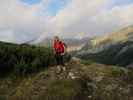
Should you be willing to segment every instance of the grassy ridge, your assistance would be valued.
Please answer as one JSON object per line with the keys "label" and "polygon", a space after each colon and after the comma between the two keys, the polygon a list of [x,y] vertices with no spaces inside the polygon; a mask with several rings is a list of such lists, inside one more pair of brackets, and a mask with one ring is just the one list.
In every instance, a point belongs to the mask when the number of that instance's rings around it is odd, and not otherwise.
{"label": "grassy ridge", "polygon": [[16,73],[23,74],[35,72],[50,65],[51,65],[55,64],[54,53],[53,55],[52,49],[43,47],[38,47],[27,45],[21,45],[6,43],[0,42],[0,70],[1,68],[0,72],[0,76],[5,75],[6,73],[6,75],[10,72],[14,72]]}

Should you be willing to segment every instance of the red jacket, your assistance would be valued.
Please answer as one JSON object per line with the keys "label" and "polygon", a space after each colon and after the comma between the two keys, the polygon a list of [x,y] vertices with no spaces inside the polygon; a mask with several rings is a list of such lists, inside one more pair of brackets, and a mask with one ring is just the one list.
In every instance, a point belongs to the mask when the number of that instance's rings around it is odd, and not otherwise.
{"label": "red jacket", "polygon": [[61,41],[54,41],[54,46],[53,44],[54,49],[57,54],[63,54],[65,51],[65,46],[63,42]]}

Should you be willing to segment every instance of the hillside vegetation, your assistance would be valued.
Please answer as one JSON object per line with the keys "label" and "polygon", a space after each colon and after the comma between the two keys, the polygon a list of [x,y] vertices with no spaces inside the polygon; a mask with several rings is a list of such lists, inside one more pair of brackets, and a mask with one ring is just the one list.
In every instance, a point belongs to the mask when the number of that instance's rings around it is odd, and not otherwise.
{"label": "hillside vegetation", "polygon": [[88,53],[88,54],[86,53],[78,56],[82,59],[86,59],[84,60],[89,59],[90,59],[96,62],[102,63],[105,64],[114,65],[123,66],[127,66],[133,63],[133,51],[132,53],[133,49],[133,42],[127,42],[123,43],[120,43],[113,45],[108,48],[104,49],[104,50],[97,53]]}
{"label": "hillside vegetation", "polygon": [[23,74],[36,72],[40,70],[41,69],[48,67],[50,65],[54,65],[55,63],[54,55],[51,49],[50,48],[38,47],[27,45],[21,45],[6,43],[0,42],[0,76],[6,75],[10,73],[10,72],[13,73],[13,72],[17,74]]}

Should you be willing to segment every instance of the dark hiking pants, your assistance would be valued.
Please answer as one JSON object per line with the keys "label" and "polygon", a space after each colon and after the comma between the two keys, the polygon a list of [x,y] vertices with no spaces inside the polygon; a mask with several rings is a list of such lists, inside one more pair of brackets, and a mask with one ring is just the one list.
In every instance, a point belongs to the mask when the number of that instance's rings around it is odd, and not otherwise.
{"label": "dark hiking pants", "polygon": [[57,64],[58,65],[63,65],[64,67],[64,56],[59,54],[56,54],[55,56]]}

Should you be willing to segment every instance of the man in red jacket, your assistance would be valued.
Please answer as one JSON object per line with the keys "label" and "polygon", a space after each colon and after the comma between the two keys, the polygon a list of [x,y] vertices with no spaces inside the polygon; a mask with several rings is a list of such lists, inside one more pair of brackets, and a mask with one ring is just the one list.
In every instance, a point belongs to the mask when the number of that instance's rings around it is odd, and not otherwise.
{"label": "man in red jacket", "polygon": [[64,62],[63,57],[65,53],[66,49],[66,46],[64,42],[60,40],[58,36],[55,36],[54,39],[53,47],[54,49],[56,59],[57,65],[61,65],[64,66]]}

